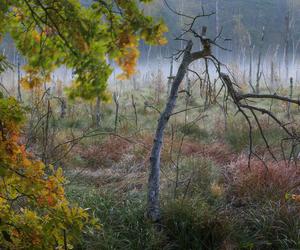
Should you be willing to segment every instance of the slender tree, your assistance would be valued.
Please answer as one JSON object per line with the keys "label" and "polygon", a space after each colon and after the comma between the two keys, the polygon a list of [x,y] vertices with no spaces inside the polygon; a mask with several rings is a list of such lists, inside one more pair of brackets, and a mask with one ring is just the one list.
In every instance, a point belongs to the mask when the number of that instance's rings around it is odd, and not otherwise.
{"label": "slender tree", "polygon": [[[160,160],[161,150],[163,142],[164,131],[169,120],[175,107],[178,94],[179,87],[185,76],[188,70],[189,65],[196,60],[203,59],[207,57],[212,56],[211,51],[211,44],[210,39],[206,39],[206,27],[203,27],[202,34],[200,35],[193,31],[193,25],[195,21],[194,19],[189,30],[200,39],[202,46],[202,51],[192,52],[193,43],[190,39],[186,46],[182,51],[183,55],[182,60],[174,80],[173,80],[169,96],[165,107],[163,111],[160,116],[156,130],[154,140],[153,146],[151,151],[150,162],[150,170],[148,184],[148,195],[147,216],[150,220],[154,222],[158,222],[161,218],[160,207],[160,198],[159,194],[160,188]],[[199,18],[201,16],[197,16],[195,19]]]}

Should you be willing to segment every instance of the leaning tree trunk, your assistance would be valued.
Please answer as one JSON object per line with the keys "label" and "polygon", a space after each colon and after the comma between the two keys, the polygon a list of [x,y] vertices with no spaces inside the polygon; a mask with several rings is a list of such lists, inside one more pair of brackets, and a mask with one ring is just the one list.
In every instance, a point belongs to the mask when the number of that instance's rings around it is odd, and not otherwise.
{"label": "leaning tree trunk", "polygon": [[172,84],[170,92],[166,106],[159,119],[155,135],[154,142],[151,153],[150,160],[150,171],[148,183],[148,198],[147,215],[150,220],[154,222],[159,221],[161,217],[160,210],[159,194],[160,188],[160,157],[163,140],[164,130],[173,111],[175,106],[178,94],[178,90],[181,83],[182,82],[187,71],[187,69],[191,59],[190,56],[190,52],[192,48],[192,42],[189,42],[185,50],[184,56],[175,78]]}
{"label": "leaning tree trunk", "polygon": [[199,37],[203,47],[201,51],[191,53],[193,45],[192,41],[188,41],[188,43],[184,51],[183,58],[176,75],[171,87],[170,93],[164,110],[161,114],[157,126],[153,145],[150,158],[150,170],[148,182],[148,186],[147,217],[153,222],[157,222],[161,219],[160,208],[159,196],[160,186],[160,157],[163,140],[164,130],[173,111],[176,104],[178,94],[178,90],[180,85],[184,78],[189,66],[193,61],[210,56],[211,56],[211,40],[206,38],[206,33],[207,29],[204,25],[202,28],[202,35]]}

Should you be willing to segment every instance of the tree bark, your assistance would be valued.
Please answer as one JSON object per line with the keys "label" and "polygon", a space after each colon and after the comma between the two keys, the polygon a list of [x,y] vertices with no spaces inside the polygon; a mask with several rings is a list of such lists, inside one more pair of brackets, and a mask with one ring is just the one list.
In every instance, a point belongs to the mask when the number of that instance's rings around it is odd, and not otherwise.
{"label": "tree bark", "polygon": [[22,98],[21,85],[21,73],[20,64],[21,66],[20,60],[20,56],[21,55],[17,54],[17,89],[18,95],[17,97],[18,101],[22,102]]}
{"label": "tree bark", "polygon": [[115,91],[113,94],[113,99],[115,103],[116,106],[115,111],[115,123],[114,130],[115,134],[117,132],[117,128],[119,119],[119,93],[118,95]]}
{"label": "tree bark", "polygon": [[167,93],[169,96],[170,92],[171,86],[173,79],[173,56],[171,57],[170,66],[170,71],[168,79]]}
{"label": "tree bark", "polygon": [[101,118],[100,103],[100,97],[98,96],[96,100],[96,112],[95,110],[96,125],[98,127],[100,127],[101,123]]}
{"label": "tree bark", "polygon": [[[216,33],[216,37],[219,36],[220,30],[220,20],[219,13],[220,15],[219,10],[219,0],[216,0],[215,5],[215,16],[216,20],[215,18],[216,26],[215,24]],[[219,56],[219,49],[217,46],[215,52],[216,54],[217,59]]]}
{"label": "tree bark", "polygon": [[[292,99],[293,97],[293,79],[291,76],[290,81],[290,91],[289,98]],[[291,102],[288,102],[288,120],[292,119],[291,118],[291,109],[290,111],[291,107]]]}
{"label": "tree bark", "polygon": [[150,220],[154,222],[158,222],[161,218],[160,209],[159,195],[160,187],[160,157],[163,140],[164,131],[170,117],[174,109],[178,95],[178,90],[181,83],[187,71],[188,66],[191,60],[191,56],[190,52],[192,48],[192,42],[190,41],[187,46],[185,50],[184,56],[175,78],[173,82],[166,106],[159,119],[155,135],[154,142],[151,153],[150,160],[150,171],[148,183],[148,198],[147,215]]}
{"label": "tree bark", "polygon": [[258,61],[257,65],[256,80],[255,93],[258,94],[260,93],[260,81],[262,74],[261,68],[262,52],[264,39],[265,33],[265,29],[263,26],[263,29],[261,39],[261,43],[259,49]]}
{"label": "tree bark", "polygon": [[60,101],[61,101],[61,111],[60,116],[62,120],[64,118],[66,114],[66,110],[67,106],[66,101],[64,97],[62,97]]}
{"label": "tree bark", "polygon": [[254,46],[252,42],[251,36],[249,32],[249,54],[250,52],[249,57],[249,85],[251,88],[253,93],[255,93],[255,89],[252,82],[253,66],[253,60]]}

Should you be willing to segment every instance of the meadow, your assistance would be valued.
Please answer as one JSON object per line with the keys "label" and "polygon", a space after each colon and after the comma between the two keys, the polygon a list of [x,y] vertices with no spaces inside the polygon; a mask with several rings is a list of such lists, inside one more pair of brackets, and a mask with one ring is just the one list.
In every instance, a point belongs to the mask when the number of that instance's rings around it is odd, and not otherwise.
{"label": "meadow", "polygon": [[[149,157],[153,141],[153,136],[161,110],[167,96],[167,90],[158,72],[155,77],[144,87],[136,87],[136,80],[123,83],[128,88],[118,94],[118,112],[113,98],[109,103],[101,102],[101,115],[100,124],[96,123],[95,102],[66,101],[66,109],[63,117],[59,97],[60,91],[45,93],[42,89],[25,93],[25,98],[39,100],[35,105],[30,107],[31,113],[24,131],[24,137],[28,150],[43,158],[46,163],[62,166],[67,179],[66,192],[71,201],[91,210],[100,220],[103,229],[99,232],[89,231],[85,233],[83,240],[77,249],[298,249],[300,240],[299,235],[299,171],[297,163],[300,148],[296,146],[291,153],[291,144],[283,140],[286,136],[283,130],[265,115],[257,115],[272,153],[277,156],[275,161],[266,146],[258,126],[253,125],[252,137],[254,151],[258,156],[252,155],[250,168],[249,164],[249,129],[246,121],[229,100],[226,109],[219,104],[223,99],[222,95],[208,105],[195,83],[190,97],[184,92],[179,93],[177,106],[166,130],[161,158],[161,192],[162,220],[159,225],[159,231],[145,216]],[[256,104],[273,110],[280,119],[289,120],[291,126],[296,126],[299,119],[299,111],[297,105],[291,104],[288,116],[288,105],[282,105],[276,101],[260,101]],[[286,94],[288,90],[281,87],[277,93]],[[294,92],[296,96],[299,90],[295,87]]]}

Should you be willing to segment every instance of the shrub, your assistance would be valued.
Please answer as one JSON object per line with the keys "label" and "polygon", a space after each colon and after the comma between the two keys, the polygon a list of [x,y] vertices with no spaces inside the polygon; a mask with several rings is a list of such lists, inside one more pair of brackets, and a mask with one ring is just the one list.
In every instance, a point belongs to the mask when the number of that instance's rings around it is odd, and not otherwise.
{"label": "shrub", "polygon": [[46,168],[44,164],[38,160],[34,160],[32,156],[27,153],[24,146],[19,143],[20,127],[24,118],[23,113],[24,111],[15,99],[11,98],[5,99],[0,97],[0,122],[1,126],[0,145],[0,238],[1,249],[61,249],[66,246],[69,248],[79,239],[82,232],[90,225],[95,225],[96,221],[88,215],[87,211],[77,206],[72,206],[65,197],[64,188],[65,179],[60,168],[56,170],[52,168],[48,169],[49,174],[46,174]]}

